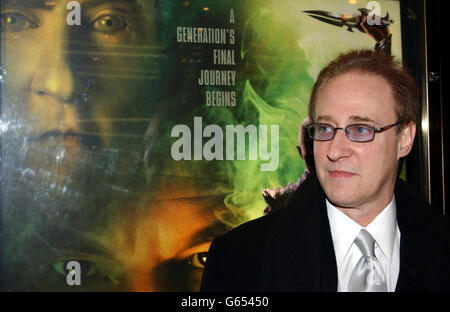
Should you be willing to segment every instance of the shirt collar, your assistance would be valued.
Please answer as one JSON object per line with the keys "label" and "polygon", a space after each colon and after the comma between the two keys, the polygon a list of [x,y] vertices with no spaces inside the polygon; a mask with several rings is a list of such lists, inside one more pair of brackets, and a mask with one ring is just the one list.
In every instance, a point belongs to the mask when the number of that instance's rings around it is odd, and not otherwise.
{"label": "shirt collar", "polygon": [[[334,206],[326,199],[326,204],[332,238],[336,256],[336,260],[338,264],[341,263],[352,245],[358,233],[363,227],[358,224],[345,214]],[[396,209],[395,198],[393,198],[386,208],[365,228],[373,237],[386,258],[391,262],[397,225],[396,220]]]}
{"label": "shirt collar", "polygon": [[361,226],[355,222],[349,217],[342,212],[334,206],[326,198],[326,203],[327,211],[333,243],[334,248],[336,257],[336,261],[339,266],[342,262],[345,256],[349,250],[355,238],[361,229]]}
{"label": "shirt collar", "polygon": [[392,257],[397,227],[396,216],[396,209],[395,196],[393,198],[387,207],[365,228],[372,236],[383,253],[386,258],[390,261]]}

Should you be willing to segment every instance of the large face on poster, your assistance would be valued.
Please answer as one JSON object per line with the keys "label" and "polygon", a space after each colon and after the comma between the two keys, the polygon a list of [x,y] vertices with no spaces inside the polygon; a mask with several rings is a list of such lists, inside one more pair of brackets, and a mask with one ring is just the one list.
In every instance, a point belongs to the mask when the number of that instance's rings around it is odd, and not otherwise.
{"label": "large face on poster", "polygon": [[3,265],[4,286],[7,290],[133,291],[197,290],[209,245],[214,237],[244,222],[262,215],[265,204],[260,190],[296,183],[306,168],[296,149],[299,125],[306,116],[310,90],[321,67],[341,52],[355,48],[382,48],[401,56],[399,3],[395,1],[303,1],[291,0],[269,1],[182,1],[2,0],[1,25],[1,86]]}

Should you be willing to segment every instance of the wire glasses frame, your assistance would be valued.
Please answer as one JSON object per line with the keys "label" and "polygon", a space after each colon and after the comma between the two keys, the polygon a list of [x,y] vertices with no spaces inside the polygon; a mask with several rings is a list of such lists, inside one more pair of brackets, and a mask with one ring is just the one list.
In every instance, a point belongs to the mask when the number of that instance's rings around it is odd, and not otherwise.
{"label": "wire glasses frame", "polygon": [[329,141],[333,139],[338,129],[339,130],[344,130],[347,137],[350,141],[357,142],[369,142],[373,140],[376,133],[380,133],[385,131],[403,122],[400,120],[393,124],[391,124],[381,128],[377,128],[371,125],[358,123],[349,125],[344,128],[336,127],[336,128],[328,124],[322,123],[314,123],[309,125],[303,128],[308,132],[309,137],[314,140],[321,141]]}

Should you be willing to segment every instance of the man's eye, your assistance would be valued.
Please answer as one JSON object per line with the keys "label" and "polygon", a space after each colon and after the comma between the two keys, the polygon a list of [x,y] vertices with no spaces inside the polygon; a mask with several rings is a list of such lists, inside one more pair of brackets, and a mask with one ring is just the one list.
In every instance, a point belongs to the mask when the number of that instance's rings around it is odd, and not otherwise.
{"label": "man's eye", "polygon": [[196,253],[187,258],[187,262],[188,264],[198,268],[202,268],[202,270],[205,266],[208,255],[208,252],[199,252],[201,253]]}
{"label": "man's eye", "polygon": [[105,15],[98,17],[92,24],[92,26],[96,31],[108,33],[109,32],[115,32],[120,31],[126,28],[128,25],[124,18],[120,16],[116,15]]}
{"label": "man's eye", "polygon": [[357,127],[356,129],[358,133],[362,133],[361,134],[366,132],[368,130],[366,128],[362,127]]}
{"label": "man's eye", "polygon": [[[88,277],[94,275],[99,274],[100,272],[99,268],[93,263],[88,261],[78,261],[80,264],[81,268],[81,272],[84,276]],[[64,276],[66,276],[69,272],[66,268],[68,261],[62,260],[53,264],[53,269],[54,267],[55,271]]]}
{"label": "man's eye", "polygon": [[368,127],[364,126],[358,126],[354,128],[356,129],[355,130],[357,134],[367,134],[370,130],[369,131]]}
{"label": "man's eye", "polygon": [[33,28],[37,28],[39,25],[35,23],[28,18],[22,14],[14,12],[9,12],[11,13],[5,13],[1,15],[1,31],[10,32],[18,32],[26,30]]}
{"label": "man's eye", "polygon": [[327,133],[331,131],[331,127],[327,126],[319,126],[318,129],[319,132],[322,133]]}

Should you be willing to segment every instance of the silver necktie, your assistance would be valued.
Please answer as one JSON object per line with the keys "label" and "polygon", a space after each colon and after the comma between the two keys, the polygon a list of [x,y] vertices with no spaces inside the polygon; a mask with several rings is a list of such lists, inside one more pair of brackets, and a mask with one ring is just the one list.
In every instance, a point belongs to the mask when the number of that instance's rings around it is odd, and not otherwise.
{"label": "silver necktie", "polygon": [[374,252],[375,240],[366,230],[362,229],[359,233],[354,242],[363,255],[357,264],[350,278],[348,287],[348,291],[353,292],[386,292],[387,290],[385,275],[381,266],[376,257]]}

